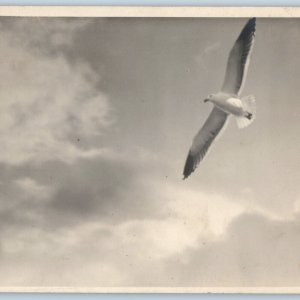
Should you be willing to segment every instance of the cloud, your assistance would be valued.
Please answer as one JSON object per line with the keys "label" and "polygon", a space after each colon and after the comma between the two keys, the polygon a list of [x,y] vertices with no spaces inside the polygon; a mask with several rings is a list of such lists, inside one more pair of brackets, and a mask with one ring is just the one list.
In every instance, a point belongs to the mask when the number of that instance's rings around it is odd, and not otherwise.
{"label": "cloud", "polygon": [[3,230],[13,226],[22,230],[26,228],[39,227],[44,230],[57,230],[71,227],[94,221],[100,220],[109,224],[118,224],[131,219],[160,218],[165,214],[165,210],[160,207],[160,199],[153,198],[151,188],[148,184],[148,170],[153,161],[146,155],[148,163],[143,160],[145,154],[137,155],[135,160],[131,158],[115,155],[110,151],[105,157],[101,156],[86,160],[78,160],[71,164],[64,164],[59,161],[51,162],[44,162],[42,166],[36,165],[26,165],[10,167],[2,167],[3,171],[0,178],[2,190],[0,196],[0,212],[4,219],[0,221]]}
{"label": "cloud", "polygon": [[70,47],[72,47],[77,34],[85,30],[87,26],[91,23],[91,19],[85,18],[43,18],[37,17],[35,18],[9,18],[1,20],[0,28],[5,31],[14,32],[15,34],[10,37],[10,42],[16,45],[21,43],[23,47],[35,48],[35,52],[43,52],[48,54],[52,53],[56,53],[62,49],[66,50]]}
{"label": "cloud", "polygon": [[[165,270],[165,264],[171,257],[185,253],[186,249],[197,246],[199,237],[208,242],[225,234],[227,221],[243,212],[243,208],[236,204],[227,204],[227,199],[217,195],[211,195],[198,191],[189,191],[186,195],[184,186],[177,183],[151,181],[144,172],[140,171],[141,181],[132,175],[132,163],[102,162],[99,157],[99,162],[79,161],[74,165],[69,177],[58,179],[60,185],[56,186],[52,201],[29,202],[22,206],[18,203],[18,210],[10,210],[6,222],[12,217],[14,226],[6,226],[2,232],[3,253],[2,262],[5,278],[0,277],[2,285],[37,286],[53,285],[60,286],[76,285],[97,286],[127,286],[164,285],[169,275]],[[46,186],[27,178],[23,178],[14,183],[23,189],[38,193]],[[88,175],[80,183],[78,178],[80,171]],[[61,265],[59,275],[55,270],[57,264]],[[113,185],[110,189],[109,181]]]}
{"label": "cloud", "polygon": [[[101,156],[90,160],[79,160],[70,165],[48,162],[44,163],[41,169],[38,165],[18,167],[19,177],[11,181],[10,176],[15,177],[14,171],[7,178],[1,178],[5,187],[6,198],[1,198],[1,263],[4,275],[0,279],[3,286],[121,286],[196,286],[241,285],[262,284],[266,282],[271,285],[280,280],[280,275],[272,275],[271,271],[264,277],[253,279],[255,274],[274,267],[279,272],[284,260],[284,251],[296,262],[299,248],[297,243],[290,241],[296,235],[297,219],[284,222],[275,218],[271,215],[260,215],[256,206],[252,207],[252,214],[246,213],[251,207],[245,207],[243,200],[235,201],[224,194],[211,193],[187,184],[180,179],[166,178],[161,174],[153,173],[154,163],[162,171],[165,167],[156,156],[150,156],[143,152],[139,155],[114,155],[110,152],[105,159]],[[283,234],[277,240],[282,240],[279,244],[269,238],[279,232]],[[278,250],[274,259],[266,258],[273,247]],[[290,265],[289,274],[298,275]],[[56,271],[58,263],[60,267],[59,275]],[[291,244],[294,250],[288,253]],[[255,269],[258,260],[260,269]]]}
{"label": "cloud", "polygon": [[[100,154],[101,150],[95,141],[106,127],[112,122],[109,116],[110,107],[107,97],[95,87],[99,79],[99,75],[92,71],[88,64],[78,60],[70,63],[58,46],[71,47],[72,41],[75,37],[78,29],[82,30],[86,23],[81,21],[53,20],[46,22],[38,22],[23,20],[1,25],[0,50],[1,57],[5,57],[0,72],[1,79],[0,98],[0,134],[3,146],[0,156],[0,162],[14,165],[23,164],[27,162],[40,163],[51,160],[59,160],[67,163],[71,163],[78,158],[92,157]],[[50,54],[45,50],[57,49],[55,53]]]}
{"label": "cloud", "polygon": [[[298,233],[299,216],[295,214],[293,219],[284,220],[260,210],[253,205],[251,214],[243,204],[243,200],[234,201],[223,194],[212,193],[190,187],[181,180],[158,177],[147,171],[147,164],[142,160],[127,160],[122,156],[108,159],[79,160],[72,165],[45,163],[45,168],[19,172],[19,174],[35,174],[35,178],[21,176],[6,186],[7,199],[1,199],[1,255],[0,259],[3,270],[0,280],[3,286],[91,286],[95,287],[150,286],[268,286],[289,285],[298,285],[300,244],[295,237]],[[160,164],[152,159],[148,165]],[[58,275],[57,265],[61,267]]]}
{"label": "cloud", "polygon": [[[25,228],[23,230],[10,229],[1,233],[3,243],[2,243],[1,263],[3,268],[2,276],[0,276],[2,286],[93,286],[93,287],[170,286],[170,287],[243,287],[278,286],[298,286],[300,275],[299,261],[300,241],[294,237],[298,235],[299,215],[295,215],[294,218],[286,221],[276,220],[258,213],[242,213],[234,217],[229,227],[225,226],[222,232],[212,235],[209,232],[213,231],[214,226],[206,225],[203,216],[209,213],[196,210],[187,214],[187,211],[180,213],[182,205],[176,204],[168,218],[125,220],[118,224],[110,224],[100,219],[75,224],[72,227],[58,228],[55,230],[46,230],[39,227]],[[193,216],[198,211],[198,224]],[[60,273],[55,272],[59,263]],[[187,199],[187,206],[193,204]],[[209,195],[205,195],[209,202]]]}
{"label": "cloud", "polygon": [[35,199],[49,199],[53,192],[51,188],[52,187],[42,185],[37,183],[36,181],[31,178],[27,177],[26,177],[19,179],[15,180],[15,188],[19,189],[19,193],[24,197],[30,197],[31,201]]}
{"label": "cloud", "polygon": [[[298,234],[299,222],[299,215],[295,215],[293,219],[283,221],[279,220],[275,220],[260,214],[252,214],[246,213],[240,215],[232,222],[223,238],[209,243],[202,243],[200,238],[197,246],[189,249],[169,260],[167,264],[166,273],[171,275],[174,280],[167,283],[176,286],[204,286],[222,287],[226,286],[237,287],[274,287],[299,286],[300,280],[300,244],[299,239],[295,238]],[[181,257],[185,257],[183,262]]]}

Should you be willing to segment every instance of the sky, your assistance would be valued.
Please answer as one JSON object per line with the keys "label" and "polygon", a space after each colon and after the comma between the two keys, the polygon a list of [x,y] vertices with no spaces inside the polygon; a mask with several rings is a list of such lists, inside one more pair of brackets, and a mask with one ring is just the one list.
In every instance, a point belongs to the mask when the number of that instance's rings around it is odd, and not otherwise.
{"label": "sky", "polygon": [[247,19],[231,18],[22,18],[0,17],[0,133],[2,144],[0,155],[0,287],[52,287],[257,287],[300,286],[300,141],[299,128],[300,60],[298,55],[300,19],[258,19],[256,40],[242,97],[253,93],[257,101],[257,119],[248,127],[239,131],[232,117],[226,130],[190,178],[182,180],[183,167],[193,137],[204,122],[212,107],[202,102],[208,94],[218,92],[222,85],[228,53]]}

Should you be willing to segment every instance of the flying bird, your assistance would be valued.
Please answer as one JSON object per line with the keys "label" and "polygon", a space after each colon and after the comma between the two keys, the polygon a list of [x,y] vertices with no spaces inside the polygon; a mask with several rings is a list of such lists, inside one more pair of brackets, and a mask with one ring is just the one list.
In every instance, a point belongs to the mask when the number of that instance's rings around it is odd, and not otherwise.
{"label": "flying bird", "polygon": [[220,92],[208,95],[204,102],[212,102],[213,108],[207,120],[194,138],[186,160],[183,175],[185,180],[195,170],[200,162],[204,157],[213,142],[227,122],[230,115],[235,115],[238,128],[244,128],[251,124],[254,119],[256,110],[255,107],[255,99],[253,95],[248,96],[241,98],[240,96],[246,76],[251,53],[254,42],[256,27],[256,18],[251,18],[244,27],[233,46],[229,54],[223,87]]}

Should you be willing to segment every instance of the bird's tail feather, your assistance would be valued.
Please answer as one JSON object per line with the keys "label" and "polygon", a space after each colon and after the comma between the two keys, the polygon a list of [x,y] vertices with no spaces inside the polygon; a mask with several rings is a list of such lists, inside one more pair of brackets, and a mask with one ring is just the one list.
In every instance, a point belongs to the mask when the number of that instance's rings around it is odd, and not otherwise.
{"label": "bird's tail feather", "polygon": [[245,113],[244,116],[240,117],[236,117],[236,120],[238,128],[244,128],[248,126],[252,123],[255,118],[256,112],[256,103],[255,98],[253,95],[251,95],[247,96],[242,98],[243,108]]}

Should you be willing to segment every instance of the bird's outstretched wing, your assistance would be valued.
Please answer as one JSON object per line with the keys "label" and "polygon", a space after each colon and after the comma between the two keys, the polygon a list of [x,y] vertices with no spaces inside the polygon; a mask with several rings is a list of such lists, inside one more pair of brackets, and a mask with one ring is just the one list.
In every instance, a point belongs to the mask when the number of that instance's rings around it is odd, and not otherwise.
{"label": "bird's outstretched wing", "polygon": [[222,89],[223,92],[230,94],[238,95],[241,91],[245,80],[251,52],[253,47],[256,27],[256,18],[251,18],[247,23],[241,32],[233,47],[230,52],[226,69],[225,78]]}
{"label": "bird's outstretched wing", "polygon": [[207,152],[210,146],[225,124],[228,116],[229,115],[224,112],[215,106],[201,129],[194,138],[193,142],[188,154],[185,165],[183,175],[184,175],[184,179],[188,177],[197,167],[199,163],[203,158]]}

